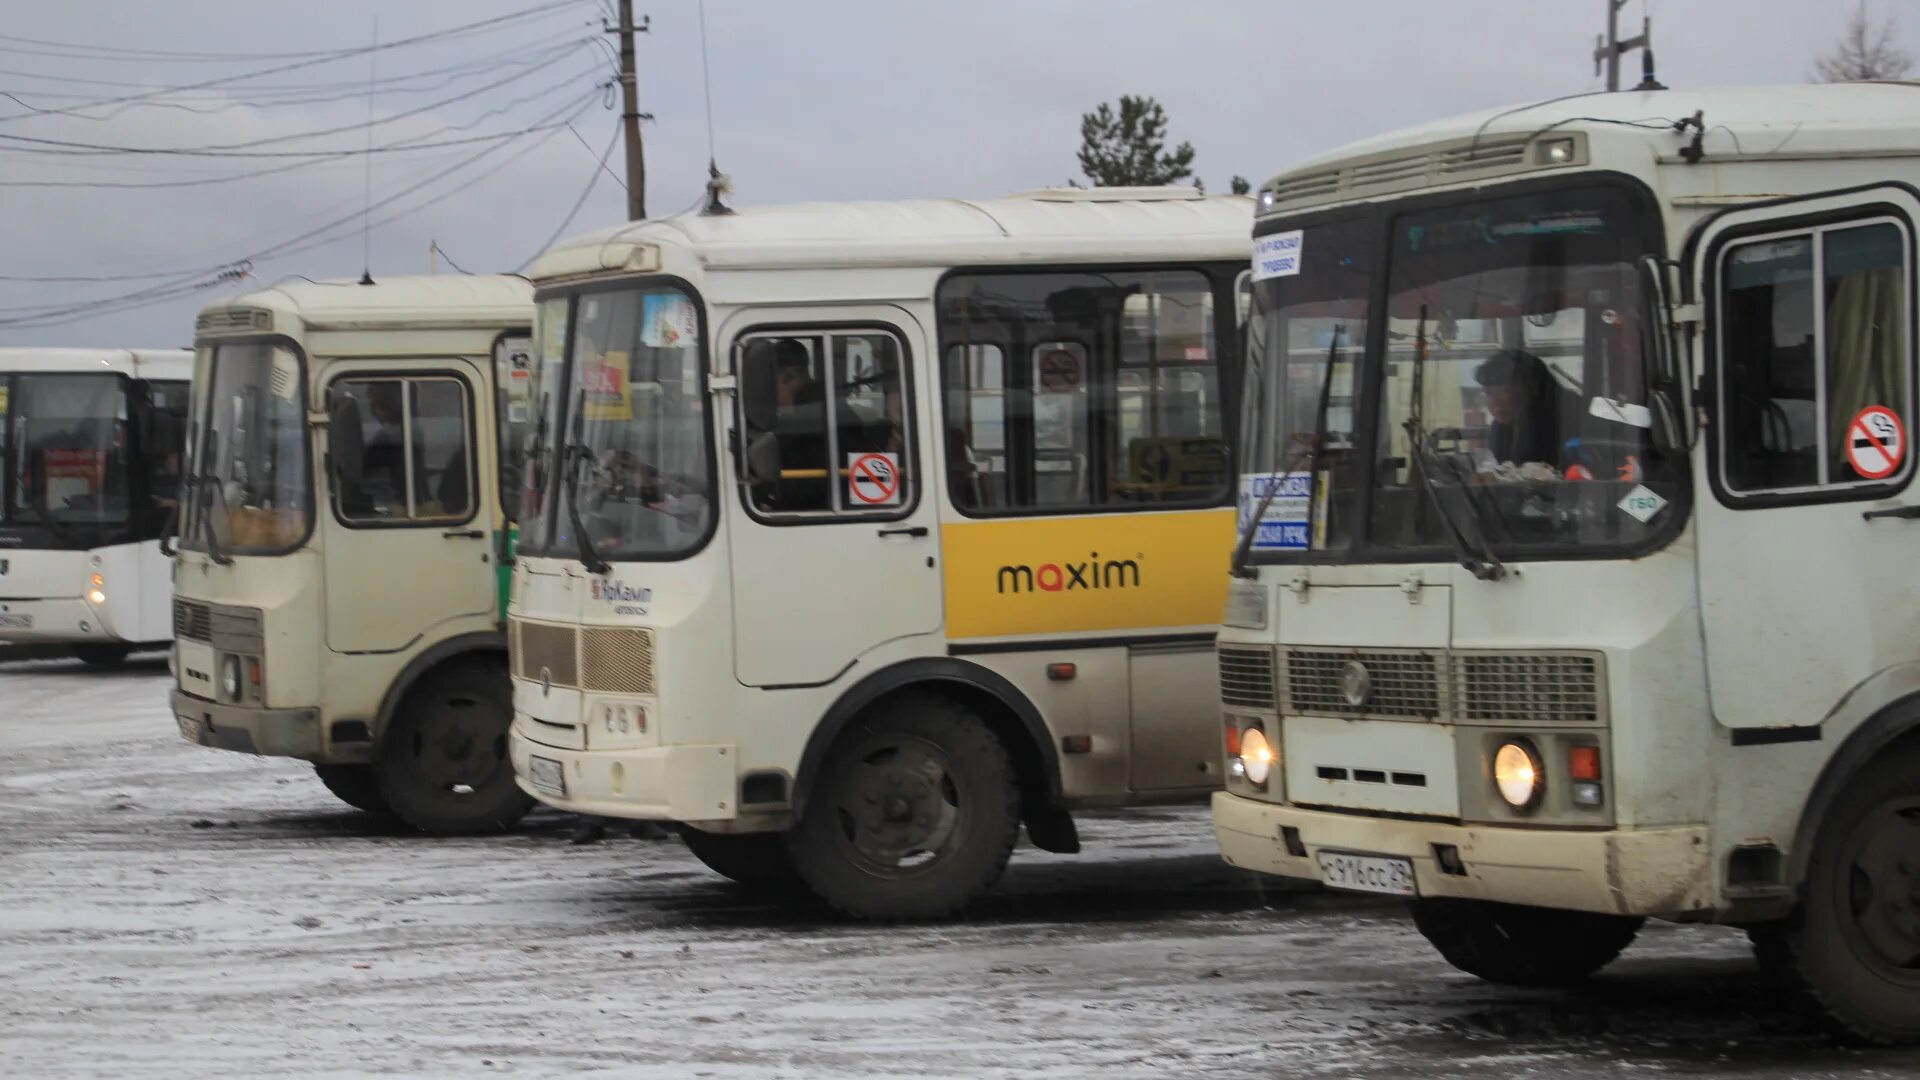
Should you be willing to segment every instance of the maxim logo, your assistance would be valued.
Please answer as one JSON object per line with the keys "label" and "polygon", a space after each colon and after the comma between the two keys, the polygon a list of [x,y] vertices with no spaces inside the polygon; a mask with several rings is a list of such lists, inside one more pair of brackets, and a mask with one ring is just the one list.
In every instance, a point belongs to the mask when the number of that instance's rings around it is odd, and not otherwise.
{"label": "maxim logo", "polygon": [[1090,552],[1086,562],[1046,563],[1037,566],[1025,565],[1002,565],[997,571],[997,590],[1000,594],[1141,588],[1141,568],[1139,559],[1109,560],[1102,562],[1097,552]]}

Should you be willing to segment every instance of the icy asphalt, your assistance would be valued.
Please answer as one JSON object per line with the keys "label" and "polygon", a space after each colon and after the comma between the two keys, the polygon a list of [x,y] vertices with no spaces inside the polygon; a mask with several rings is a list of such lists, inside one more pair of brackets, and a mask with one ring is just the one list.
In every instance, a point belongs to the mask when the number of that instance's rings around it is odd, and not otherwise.
{"label": "icy asphalt", "polygon": [[1652,926],[1622,961],[1576,992],[1522,992],[1483,985],[1438,961],[1393,904],[1263,887],[1218,863],[1203,809],[1184,808],[1083,819],[1087,852],[1068,858],[1021,849],[1001,887],[959,924],[907,928],[848,925],[818,911],[758,903],[704,871],[677,842],[616,837],[588,847],[568,844],[566,819],[539,814],[505,838],[442,842],[400,834],[335,802],[300,764],[197,749],[180,741],[165,706],[166,668],[153,660],[106,674],[55,661],[0,664],[0,1077],[618,1076],[751,1078],[992,1077],[1891,1077],[1920,1075],[1920,1052],[1864,1052],[1830,1046],[1801,1011],[1763,989],[1738,933]]}

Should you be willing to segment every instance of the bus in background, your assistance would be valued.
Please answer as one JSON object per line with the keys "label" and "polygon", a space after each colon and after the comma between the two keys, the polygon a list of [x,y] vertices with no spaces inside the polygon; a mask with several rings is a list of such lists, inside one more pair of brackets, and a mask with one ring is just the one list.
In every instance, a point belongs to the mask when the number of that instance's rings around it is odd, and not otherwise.
{"label": "bus in background", "polygon": [[164,647],[170,635],[169,567],[158,542],[178,499],[192,354],[183,350],[0,347],[0,644],[66,648],[87,665],[115,665],[135,649]]}
{"label": "bus in background", "polygon": [[1242,540],[1218,649],[1228,780],[1213,812],[1224,856],[1234,866],[1411,898],[1415,924],[1455,966],[1495,982],[1541,985],[1580,979],[1614,959],[1648,917],[1746,927],[1765,967],[1789,972],[1847,1032],[1879,1042],[1920,1039],[1920,577],[1915,571],[1915,228],[1920,218],[1920,87],[1852,85],[1594,94],[1465,117],[1361,143],[1278,175],[1259,194],[1243,449]]}
{"label": "bus in background", "polygon": [[826,204],[707,212],[618,227],[560,244],[535,264],[537,346],[549,437],[533,465],[513,594],[514,766],[526,790],[562,810],[678,823],[691,850],[716,872],[753,886],[803,883],[844,913],[875,918],[939,917],[956,911],[998,879],[1022,826],[1043,850],[1077,851],[1073,809],[1203,798],[1221,782],[1209,681],[1232,521],[1227,399],[1235,382],[1236,284],[1245,273],[1251,201],[1181,189],[1097,188],[987,200]]}
{"label": "bus in background", "polygon": [[528,332],[532,294],[524,279],[502,276],[395,277],[375,284],[284,284],[207,307],[198,317],[187,483],[175,573],[175,686],[171,701],[182,737],[206,747],[310,760],[323,783],[346,803],[432,833],[470,833],[505,829],[532,804],[516,787],[505,753],[510,712],[502,590],[512,531],[501,492],[519,489],[518,466],[535,408]]}

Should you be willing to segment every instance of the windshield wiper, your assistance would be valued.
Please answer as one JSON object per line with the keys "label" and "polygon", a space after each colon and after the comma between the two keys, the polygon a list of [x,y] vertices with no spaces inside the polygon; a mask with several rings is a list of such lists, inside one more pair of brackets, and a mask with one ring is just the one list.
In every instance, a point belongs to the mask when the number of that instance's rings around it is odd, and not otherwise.
{"label": "windshield wiper", "polygon": [[588,572],[597,575],[606,574],[611,568],[610,564],[600,558],[594,550],[579,509],[579,465],[581,457],[591,460],[592,452],[590,448],[576,442],[568,442],[561,451],[565,470],[562,493],[566,501],[569,513],[569,522],[575,537],[579,560]]}
{"label": "windshield wiper", "polygon": [[1313,486],[1317,479],[1324,434],[1325,420],[1329,406],[1333,367],[1344,327],[1336,326],[1333,331],[1315,414],[1314,429],[1307,446],[1302,447],[1288,464],[1278,483],[1271,482],[1239,538],[1230,566],[1231,576],[1245,578],[1254,577],[1247,564],[1253,542],[1266,512],[1285,480],[1304,459],[1311,458],[1306,525],[1309,549],[1311,548],[1315,509]]}
{"label": "windshield wiper", "polygon": [[[197,499],[195,503],[200,512],[190,524],[189,536],[196,530],[204,537],[208,556],[218,565],[225,566],[234,564],[232,557],[225,553],[218,540],[210,519],[211,505]],[[189,492],[198,486],[211,489],[220,502],[222,510],[230,515],[231,510],[219,480],[204,472],[189,478],[186,485]]]}
{"label": "windshield wiper", "polygon": [[1453,472],[1428,445],[1424,421],[1424,367],[1427,349],[1426,333],[1427,307],[1422,304],[1416,329],[1410,405],[1404,427],[1408,434],[1423,489],[1438,513],[1459,562],[1480,580],[1497,580],[1506,576],[1507,569],[1494,552],[1484,533],[1480,509],[1463,481],[1460,486],[1472,521],[1470,525],[1459,518],[1440,489],[1437,471]]}

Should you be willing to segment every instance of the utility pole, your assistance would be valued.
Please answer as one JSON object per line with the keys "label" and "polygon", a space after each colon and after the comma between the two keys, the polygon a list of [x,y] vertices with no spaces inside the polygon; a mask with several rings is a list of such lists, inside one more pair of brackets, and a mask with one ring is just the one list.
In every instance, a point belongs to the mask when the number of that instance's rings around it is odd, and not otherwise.
{"label": "utility pole", "polygon": [[1643,31],[1639,36],[1621,41],[1618,36],[1618,19],[1620,11],[1629,0],[1602,0],[1607,6],[1607,32],[1603,38],[1597,38],[1594,54],[1596,77],[1604,69],[1607,80],[1607,90],[1611,92],[1620,90],[1620,57],[1634,49],[1650,47],[1650,26],[1648,20],[1643,20]]}
{"label": "utility pole", "polygon": [[637,27],[634,21],[632,0],[618,0],[619,26],[608,32],[619,34],[620,81],[623,97],[623,122],[626,156],[626,171],[629,220],[645,219],[645,168],[640,126],[642,118],[638,105],[635,51],[635,32],[648,32],[651,18],[645,18]]}

